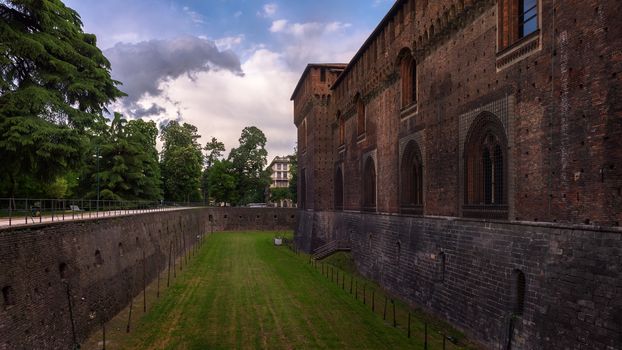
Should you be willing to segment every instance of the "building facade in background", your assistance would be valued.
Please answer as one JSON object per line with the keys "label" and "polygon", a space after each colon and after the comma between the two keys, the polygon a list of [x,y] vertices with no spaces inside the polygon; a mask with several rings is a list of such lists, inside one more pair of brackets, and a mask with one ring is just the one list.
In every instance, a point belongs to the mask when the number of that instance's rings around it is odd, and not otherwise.
{"label": "building facade in background", "polygon": [[358,269],[391,292],[452,323],[489,349],[619,349],[622,342],[622,266],[619,261],[622,247],[622,2],[615,0],[585,1],[505,0],[398,0],[348,64],[308,64],[293,93],[294,121],[298,131],[298,204],[300,212],[295,238],[299,247],[311,252],[336,240],[349,243]]}
{"label": "building facade in background", "polygon": [[[273,189],[278,189],[289,190],[291,177],[290,166],[290,156],[285,156],[281,157],[277,156],[272,161],[267,168],[270,173],[270,185],[268,190],[272,193]],[[278,199],[269,203],[273,206],[280,207],[294,207],[295,205],[291,199],[292,198],[284,198],[282,199]]]}

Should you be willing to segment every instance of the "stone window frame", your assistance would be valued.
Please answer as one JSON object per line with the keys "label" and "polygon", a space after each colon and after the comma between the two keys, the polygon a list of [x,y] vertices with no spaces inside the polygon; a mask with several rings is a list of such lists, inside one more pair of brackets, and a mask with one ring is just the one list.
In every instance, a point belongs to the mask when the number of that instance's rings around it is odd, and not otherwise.
{"label": "stone window frame", "polygon": [[400,114],[401,118],[406,118],[416,114],[418,107],[418,68],[417,61],[415,56],[410,48],[405,47],[400,50],[395,63],[396,71],[399,72],[400,80]]}
{"label": "stone window frame", "polygon": [[[459,154],[460,158],[459,165],[459,183],[458,210],[461,217],[477,218],[488,220],[508,220],[515,217],[514,192],[515,185],[514,171],[514,158],[512,152],[514,148],[514,138],[515,102],[515,97],[511,94],[496,100],[464,113],[459,116]],[[502,125],[507,142],[506,160],[505,169],[507,175],[505,178],[506,208],[495,213],[495,210],[486,211],[486,215],[477,215],[477,209],[474,214],[468,207],[465,207],[465,147],[467,140],[468,133],[477,117],[483,114],[494,115]]]}
{"label": "stone window frame", "polygon": [[535,31],[523,35],[519,33],[519,16],[518,11],[519,3],[524,0],[499,0],[496,13],[497,17],[497,48],[496,67],[498,72],[504,69],[542,49],[542,33],[541,29],[543,24],[542,15],[542,0],[536,0],[536,13],[537,27]]}
{"label": "stone window frame", "polygon": [[[400,189],[400,213],[414,215],[423,215],[426,196],[426,165],[425,154],[426,154],[424,138],[424,131],[420,130],[405,137],[399,140],[399,161],[398,182]],[[410,208],[403,206],[403,201],[401,196],[404,180],[402,171],[405,154],[408,150],[409,145],[413,144],[418,148],[421,164],[421,202],[420,206]]]}
{"label": "stone window frame", "polygon": [[[377,150],[375,149],[364,154],[361,158],[360,170],[361,178],[361,194],[360,205],[362,211],[371,212],[377,212],[378,194],[378,174],[377,169],[378,165],[377,160]],[[368,194],[367,189],[366,175],[367,165],[370,160],[373,162],[374,179],[373,184],[374,185],[373,192],[373,204],[368,202],[366,198]]]}

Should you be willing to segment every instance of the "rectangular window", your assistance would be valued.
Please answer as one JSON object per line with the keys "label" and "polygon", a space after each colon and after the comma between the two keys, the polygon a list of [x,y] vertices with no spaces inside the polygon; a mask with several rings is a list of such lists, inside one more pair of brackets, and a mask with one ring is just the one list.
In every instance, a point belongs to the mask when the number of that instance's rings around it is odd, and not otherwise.
{"label": "rectangular window", "polygon": [[321,68],[320,73],[320,80],[321,82],[325,82],[326,80],[326,70],[325,68]]}
{"label": "rectangular window", "polygon": [[519,0],[519,15],[518,22],[519,26],[518,30],[519,38],[524,37],[534,32],[538,29],[538,15],[537,0]]}

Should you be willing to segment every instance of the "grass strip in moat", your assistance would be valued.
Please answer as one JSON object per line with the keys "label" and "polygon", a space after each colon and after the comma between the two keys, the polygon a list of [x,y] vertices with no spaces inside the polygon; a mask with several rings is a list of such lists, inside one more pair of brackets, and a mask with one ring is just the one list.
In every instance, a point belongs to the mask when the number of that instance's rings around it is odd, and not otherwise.
{"label": "grass strip in moat", "polygon": [[[297,255],[285,247],[274,247],[273,242],[274,233],[258,232],[238,232],[234,233],[215,233],[206,239],[203,246],[178,275],[176,280],[144,314],[136,308],[143,302],[135,300],[135,319],[130,333],[125,333],[122,324],[127,321],[127,313],[121,313],[107,325],[107,349],[261,349],[423,349],[423,338],[419,332],[422,322],[412,319],[413,336],[408,339],[402,325],[396,328],[392,327],[392,320],[383,321],[377,310],[372,313],[369,303],[365,304],[356,299],[338,284],[321,274],[308,260],[308,256]],[[430,327],[429,349],[442,349],[442,338]],[[101,348],[101,344],[92,340],[84,346],[88,348]],[[447,349],[458,349],[456,345],[447,342]],[[101,334],[94,334],[92,338],[101,340]],[[151,300],[148,290],[147,299]]]}

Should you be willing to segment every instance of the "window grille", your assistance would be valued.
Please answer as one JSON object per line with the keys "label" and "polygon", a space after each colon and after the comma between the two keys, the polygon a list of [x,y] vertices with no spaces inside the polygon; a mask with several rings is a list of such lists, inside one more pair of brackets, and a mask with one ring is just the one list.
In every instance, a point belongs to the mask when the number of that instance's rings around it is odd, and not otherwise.
{"label": "window grille", "polygon": [[463,216],[468,217],[494,219],[507,219],[508,215],[507,196],[507,143],[503,126],[496,116],[484,114],[476,119],[468,132],[464,152],[464,158],[465,166]]}

